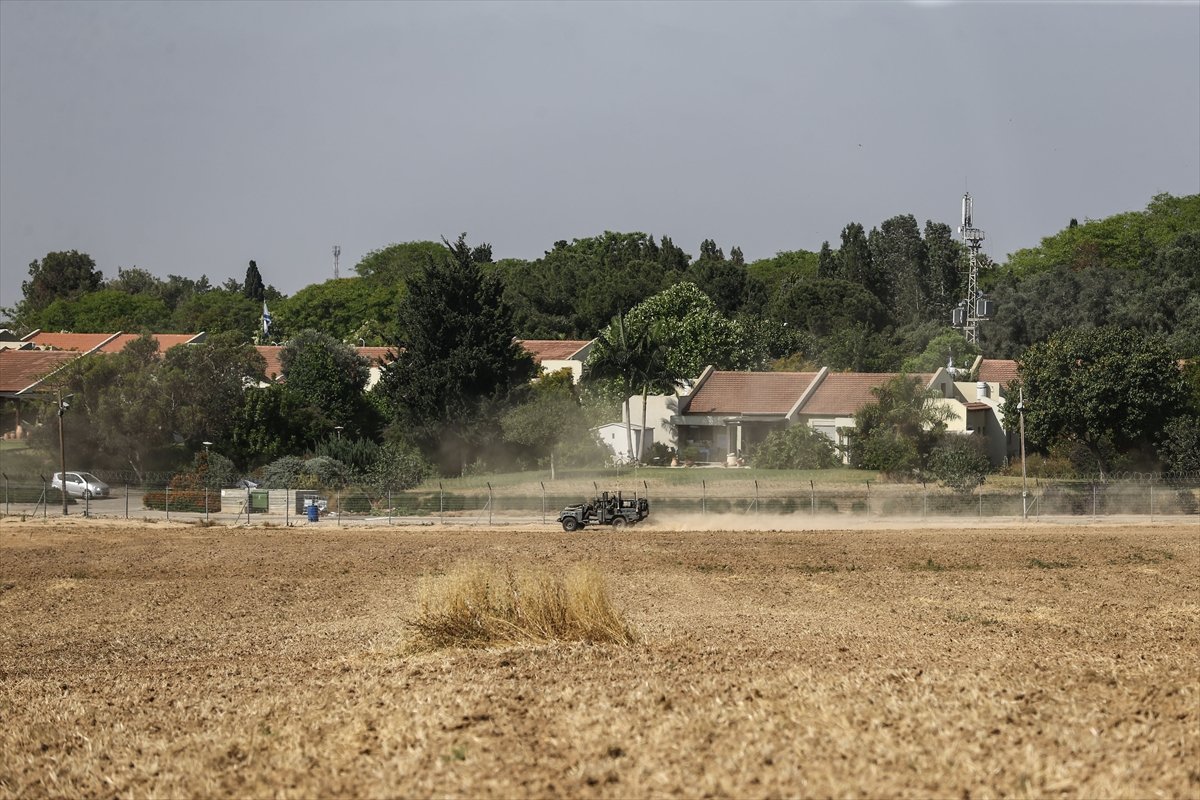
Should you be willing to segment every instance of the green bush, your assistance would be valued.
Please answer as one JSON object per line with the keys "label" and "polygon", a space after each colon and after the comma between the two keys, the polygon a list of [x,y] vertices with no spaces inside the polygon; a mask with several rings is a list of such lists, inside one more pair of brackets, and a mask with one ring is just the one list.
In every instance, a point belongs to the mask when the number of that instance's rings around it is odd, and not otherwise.
{"label": "green bush", "polygon": [[834,444],[828,437],[803,424],[797,424],[783,430],[771,433],[754,451],[751,458],[752,465],[757,468],[774,469],[820,469],[833,467],[839,464]]}
{"label": "green bush", "polygon": [[943,485],[964,493],[969,493],[984,482],[991,468],[982,438],[974,435],[947,435],[934,450],[931,457],[931,470]]}

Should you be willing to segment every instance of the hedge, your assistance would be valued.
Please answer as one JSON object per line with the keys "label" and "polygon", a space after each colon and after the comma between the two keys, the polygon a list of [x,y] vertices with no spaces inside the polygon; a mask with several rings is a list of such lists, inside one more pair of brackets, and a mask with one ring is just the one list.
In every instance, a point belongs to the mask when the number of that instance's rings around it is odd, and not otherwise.
{"label": "hedge", "polygon": [[144,494],[143,502],[145,507],[154,510],[166,510],[182,512],[221,512],[221,494],[219,490],[210,490],[207,499],[207,510],[205,506],[205,491],[184,490],[168,492],[162,491],[149,491]]}

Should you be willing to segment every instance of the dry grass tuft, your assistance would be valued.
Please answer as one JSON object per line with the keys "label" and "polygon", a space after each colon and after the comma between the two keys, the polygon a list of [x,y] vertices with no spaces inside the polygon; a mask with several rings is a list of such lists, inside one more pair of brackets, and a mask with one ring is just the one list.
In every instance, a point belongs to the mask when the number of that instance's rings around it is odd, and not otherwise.
{"label": "dry grass tuft", "polygon": [[509,569],[502,571],[480,564],[470,564],[445,575],[426,579],[422,583],[418,615],[407,624],[415,631],[413,650],[430,650],[451,647],[483,647],[508,644],[565,641],[630,645],[637,641],[636,634],[621,614],[612,605],[602,576],[592,568],[576,567],[565,576],[545,574],[518,574]]}

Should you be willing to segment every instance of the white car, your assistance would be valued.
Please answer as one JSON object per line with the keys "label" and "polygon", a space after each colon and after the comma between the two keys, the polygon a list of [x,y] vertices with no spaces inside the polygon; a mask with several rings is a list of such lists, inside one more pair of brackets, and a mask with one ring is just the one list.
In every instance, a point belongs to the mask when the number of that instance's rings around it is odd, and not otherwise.
{"label": "white car", "polygon": [[62,478],[63,472],[53,474],[51,488],[64,490],[69,496],[85,498],[107,497],[110,493],[110,487],[97,477],[87,472],[66,472],[65,490]]}

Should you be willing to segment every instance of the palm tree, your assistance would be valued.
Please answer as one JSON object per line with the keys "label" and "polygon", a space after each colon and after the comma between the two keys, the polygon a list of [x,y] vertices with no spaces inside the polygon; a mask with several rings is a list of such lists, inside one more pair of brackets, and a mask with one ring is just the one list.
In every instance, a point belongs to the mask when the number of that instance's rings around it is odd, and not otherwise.
{"label": "palm tree", "polygon": [[[645,453],[647,400],[649,393],[672,391],[679,377],[670,372],[667,356],[670,344],[669,335],[664,325],[656,322],[633,332],[627,330],[622,316],[619,312],[612,324],[601,333],[587,362],[587,373],[590,378],[609,378],[617,380],[622,388],[628,452],[638,462],[643,462]],[[630,398],[635,391],[642,396],[642,433],[636,455],[633,443]]]}

